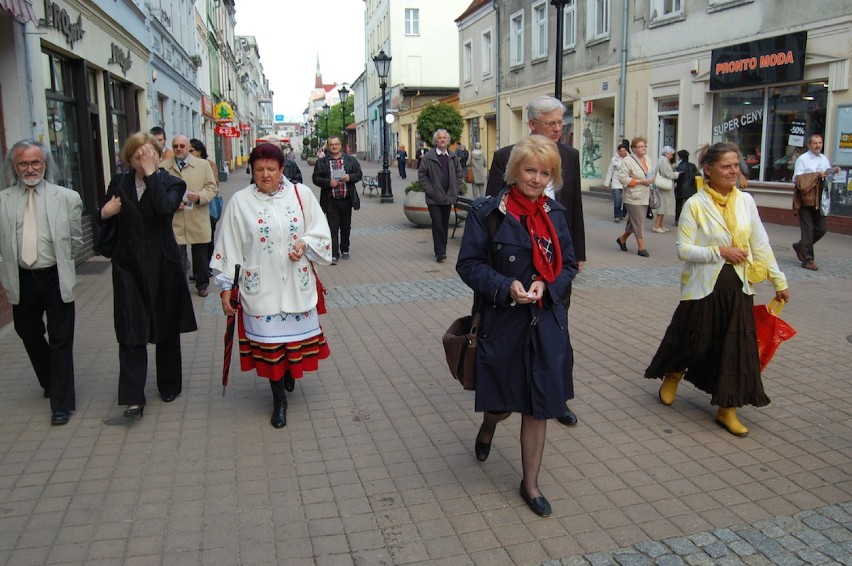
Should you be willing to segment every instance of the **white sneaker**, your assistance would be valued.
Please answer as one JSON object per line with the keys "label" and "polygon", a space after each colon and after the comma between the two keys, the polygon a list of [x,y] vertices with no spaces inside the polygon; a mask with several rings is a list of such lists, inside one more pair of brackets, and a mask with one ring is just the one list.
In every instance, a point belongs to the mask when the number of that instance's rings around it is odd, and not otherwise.
{"label": "white sneaker", "polygon": [[652,227],[652,231],[656,233],[665,233],[666,230],[659,228],[656,227]]}

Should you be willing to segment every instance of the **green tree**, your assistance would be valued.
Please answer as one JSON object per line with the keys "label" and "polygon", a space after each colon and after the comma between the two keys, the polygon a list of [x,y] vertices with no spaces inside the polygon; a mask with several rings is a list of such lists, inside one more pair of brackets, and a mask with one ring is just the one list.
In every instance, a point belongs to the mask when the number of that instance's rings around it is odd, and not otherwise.
{"label": "green tree", "polygon": [[448,131],[451,139],[451,143],[456,143],[460,139],[463,128],[463,118],[459,112],[451,105],[444,103],[433,103],[422,109],[418,116],[416,123],[416,129],[418,134],[422,140],[431,145],[432,137],[435,131],[439,129],[444,129]]}

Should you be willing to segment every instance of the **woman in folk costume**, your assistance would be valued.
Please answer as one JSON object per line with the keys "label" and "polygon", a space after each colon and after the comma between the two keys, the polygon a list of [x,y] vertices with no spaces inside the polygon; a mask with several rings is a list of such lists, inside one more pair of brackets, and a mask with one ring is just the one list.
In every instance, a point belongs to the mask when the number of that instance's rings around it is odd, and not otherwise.
{"label": "woman in folk costume", "polygon": [[656,354],[645,373],[647,379],[663,378],[659,393],[660,401],[668,406],[674,402],[679,381],[683,378],[711,396],[710,403],[719,407],[714,420],[735,436],[745,436],[749,430],[737,419],[736,408],[748,404],[760,407],[769,404],[770,400],[763,390],[753,314],[753,284],[767,278],[772,282],[777,300],[789,301],[790,295],[785,277],[779,269],[753,198],[735,187],[739,172],[739,152],[735,144],[718,143],[699,152],[699,163],[705,179],[704,188],[687,200],[678,223],[678,256],[685,262],[681,279],[681,300]]}
{"label": "woman in folk costume", "polygon": [[301,184],[294,185],[283,176],[285,158],[280,149],[272,144],[261,144],[251,151],[249,162],[255,182],[234,195],[223,212],[210,267],[219,272],[215,280],[221,288],[221,303],[226,316],[236,314],[230,303],[235,264],[241,265],[240,288],[241,315],[237,319],[241,367],[243,371],[255,370],[258,376],[269,379],[274,399],[271,423],[276,428],[286,427],[287,391],[293,391],[295,380],[303,377],[303,371],[317,371],[320,359],[329,357],[329,350],[317,314],[318,292],[316,277],[312,262],[328,265],[331,260],[331,243],[329,226],[318,202],[309,188]]}
{"label": "woman in folk costume", "polygon": [[482,314],[477,336],[475,411],[483,413],[483,420],[474,444],[476,459],[484,462],[489,455],[497,424],[514,412],[522,415],[520,438],[523,474],[519,493],[532,511],[541,516],[549,516],[552,508],[538,486],[548,419],[564,416],[566,401],[573,398],[573,355],[568,334],[567,313],[562,302],[577,271],[573,247],[563,205],[543,194],[550,181],[557,186],[561,183],[561,158],[555,143],[542,135],[531,135],[514,146],[507,164],[504,178],[508,185],[494,198],[479,201],[469,214],[456,268],[463,281],[476,293]]}

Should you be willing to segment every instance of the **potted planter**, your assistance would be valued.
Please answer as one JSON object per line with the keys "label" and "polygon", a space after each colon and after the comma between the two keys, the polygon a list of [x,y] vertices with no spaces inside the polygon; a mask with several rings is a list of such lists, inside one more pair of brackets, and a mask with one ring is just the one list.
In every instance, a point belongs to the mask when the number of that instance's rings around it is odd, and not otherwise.
{"label": "potted planter", "polygon": [[308,165],[313,167],[316,163],[318,159],[316,156],[309,156],[306,160],[308,164]]}
{"label": "potted planter", "polygon": [[[425,200],[425,194],[419,182],[414,180],[405,190],[405,195],[403,203],[404,214],[409,221],[419,227],[431,227],[431,218]],[[456,225],[456,220],[455,210],[451,209],[450,217],[449,221],[451,225]],[[467,187],[463,182],[460,188],[460,194],[465,194]]]}

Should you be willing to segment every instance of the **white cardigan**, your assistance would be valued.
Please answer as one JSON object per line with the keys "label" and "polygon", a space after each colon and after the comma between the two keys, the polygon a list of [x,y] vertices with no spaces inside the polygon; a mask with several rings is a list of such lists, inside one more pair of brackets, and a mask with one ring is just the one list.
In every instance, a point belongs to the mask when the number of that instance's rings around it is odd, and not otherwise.
{"label": "white cardigan", "polygon": [[[732,246],[732,234],[728,229],[722,215],[707,193],[701,190],[686,201],[678,223],[678,237],[677,246],[679,258],[685,262],[681,279],[681,300],[696,300],[707,296],[712,292],[725,261],[719,253],[719,247]],[[776,291],[787,289],[786,277],[779,269],[752,195],[740,192],[738,196],[736,214],[739,228],[750,227],[749,246],[749,259],[756,259],[764,262],[768,269],[768,277]],[[745,275],[746,263],[733,266],[743,283],[743,292],[751,296],[755,292]]]}
{"label": "white cardigan", "polygon": [[[216,243],[210,267],[221,272],[225,279],[233,278],[235,264],[241,264],[240,297],[245,314],[257,316],[307,312],[316,306],[318,297],[309,259],[328,265],[331,260],[331,246],[329,226],[317,200],[309,188],[303,185],[294,185],[285,179],[285,188],[271,195],[259,191],[252,185],[234,194],[227,204],[217,225]],[[309,246],[299,262],[291,262],[288,255],[293,244],[301,239]],[[303,215],[296,194],[298,189],[304,211]]]}

